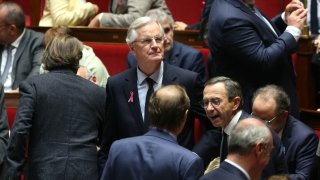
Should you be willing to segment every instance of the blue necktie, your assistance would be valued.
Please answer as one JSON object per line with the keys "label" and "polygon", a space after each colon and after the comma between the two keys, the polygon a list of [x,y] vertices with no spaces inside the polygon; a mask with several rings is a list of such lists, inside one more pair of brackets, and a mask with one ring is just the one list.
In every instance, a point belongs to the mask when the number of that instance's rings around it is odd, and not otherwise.
{"label": "blue necktie", "polygon": [[15,46],[8,45],[7,48],[7,59],[5,67],[3,73],[1,75],[1,83],[4,84],[7,78],[9,72],[10,66],[11,68],[12,58],[12,51],[14,47]]}
{"label": "blue necktie", "polygon": [[311,0],[310,11],[310,17],[311,33],[314,34],[319,34],[318,30],[319,26],[318,17],[317,18],[318,14],[317,5],[317,0]]}

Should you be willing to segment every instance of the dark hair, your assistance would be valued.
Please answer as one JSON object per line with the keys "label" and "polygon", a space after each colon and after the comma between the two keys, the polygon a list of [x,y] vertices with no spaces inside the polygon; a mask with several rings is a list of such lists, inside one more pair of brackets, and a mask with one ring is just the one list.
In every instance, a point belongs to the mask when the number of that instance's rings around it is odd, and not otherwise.
{"label": "dark hair", "polygon": [[226,93],[227,91],[228,100],[231,101],[236,97],[239,96],[240,98],[240,102],[239,109],[242,108],[243,102],[243,97],[241,88],[238,82],[234,81],[231,79],[227,77],[222,76],[218,76],[210,79],[206,82],[204,86],[213,85],[221,82],[222,83],[225,85]]}
{"label": "dark hair", "polygon": [[0,9],[5,8],[7,12],[6,16],[4,19],[6,24],[10,25],[12,24],[16,25],[17,29],[20,30],[21,33],[25,27],[25,16],[23,11],[20,5],[12,1],[5,1],[0,4]]}
{"label": "dark hair", "polygon": [[184,120],[186,110],[190,108],[190,101],[185,90],[181,86],[177,85],[167,85],[169,86],[164,86],[158,90],[153,93],[150,99],[149,109],[151,121],[152,126],[167,130],[172,131],[176,130],[181,124]]}
{"label": "dark hair", "polygon": [[42,61],[46,70],[63,69],[70,69],[76,72],[79,67],[79,61],[82,57],[82,49],[83,47],[81,42],[76,38],[72,36],[68,35],[58,35],[51,41],[50,41],[45,50],[43,54]]}

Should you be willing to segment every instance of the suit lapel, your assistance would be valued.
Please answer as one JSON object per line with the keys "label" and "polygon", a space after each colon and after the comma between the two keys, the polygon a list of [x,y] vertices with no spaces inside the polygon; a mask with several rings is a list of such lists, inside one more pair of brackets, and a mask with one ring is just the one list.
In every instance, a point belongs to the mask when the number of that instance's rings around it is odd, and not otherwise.
{"label": "suit lapel", "polygon": [[22,38],[21,39],[21,40],[18,47],[15,48],[17,48],[14,57],[12,69],[12,82],[14,82],[15,78],[16,71],[16,67],[18,62],[19,61],[23,51],[24,51],[25,47],[27,43],[25,39],[28,39],[28,36],[30,36],[29,32],[26,29],[25,32]]}
{"label": "suit lapel", "polygon": [[171,69],[170,65],[168,65],[168,64],[164,62],[164,66],[163,77],[162,84],[165,85],[176,84],[177,82],[177,78],[178,78],[176,73],[173,72],[175,71]]}
{"label": "suit lapel", "polygon": [[126,83],[123,87],[123,92],[127,100],[128,105],[130,110],[134,116],[134,118],[141,129],[142,130],[144,131],[144,125],[142,116],[140,108],[139,96],[137,86],[137,72],[136,68],[131,68],[129,71],[129,72],[125,78]]}

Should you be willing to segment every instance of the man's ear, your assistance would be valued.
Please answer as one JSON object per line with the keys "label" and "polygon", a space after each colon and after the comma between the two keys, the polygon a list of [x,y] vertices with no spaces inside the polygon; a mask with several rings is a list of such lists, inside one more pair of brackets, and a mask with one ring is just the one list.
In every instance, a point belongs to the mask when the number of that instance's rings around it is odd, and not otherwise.
{"label": "man's ear", "polygon": [[91,81],[95,83],[97,82],[96,76],[94,74],[91,78]]}
{"label": "man's ear", "polygon": [[238,109],[240,105],[241,101],[241,98],[238,96],[236,96],[233,100],[234,103],[233,108],[234,111]]}
{"label": "man's ear", "polygon": [[265,150],[265,146],[263,142],[261,141],[257,143],[255,147],[255,152],[258,157],[262,156],[260,155],[263,154]]}

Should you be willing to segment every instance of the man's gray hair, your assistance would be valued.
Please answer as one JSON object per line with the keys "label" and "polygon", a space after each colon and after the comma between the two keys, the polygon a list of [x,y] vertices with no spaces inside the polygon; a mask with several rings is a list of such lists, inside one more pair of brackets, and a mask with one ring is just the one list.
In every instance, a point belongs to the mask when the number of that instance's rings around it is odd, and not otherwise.
{"label": "man's gray hair", "polygon": [[242,123],[240,121],[236,126],[231,133],[229,142],[228,147],[229,153],[244,155],[245,155],[249,154],[251,150],[255,147],[257,143],[262,142],[264,145],[265,151],[269,145],[270,141],[269,137],[271,133],[267,126],[263,125],[259,125],[247,123],[240,124]]}
{"label": "man's gray hair", "polygon": [[145,16],[143,17],[137,18],[129,27],[127,33],[127,35],[126,40],[127,44],[132,44],[136,39],[138,35],[136,31],[138,29],[146,25],[154,22],[158,24],[162,35],[164,35],[164,32],[162,27],[160,23],[157,21],[149,17]]}

